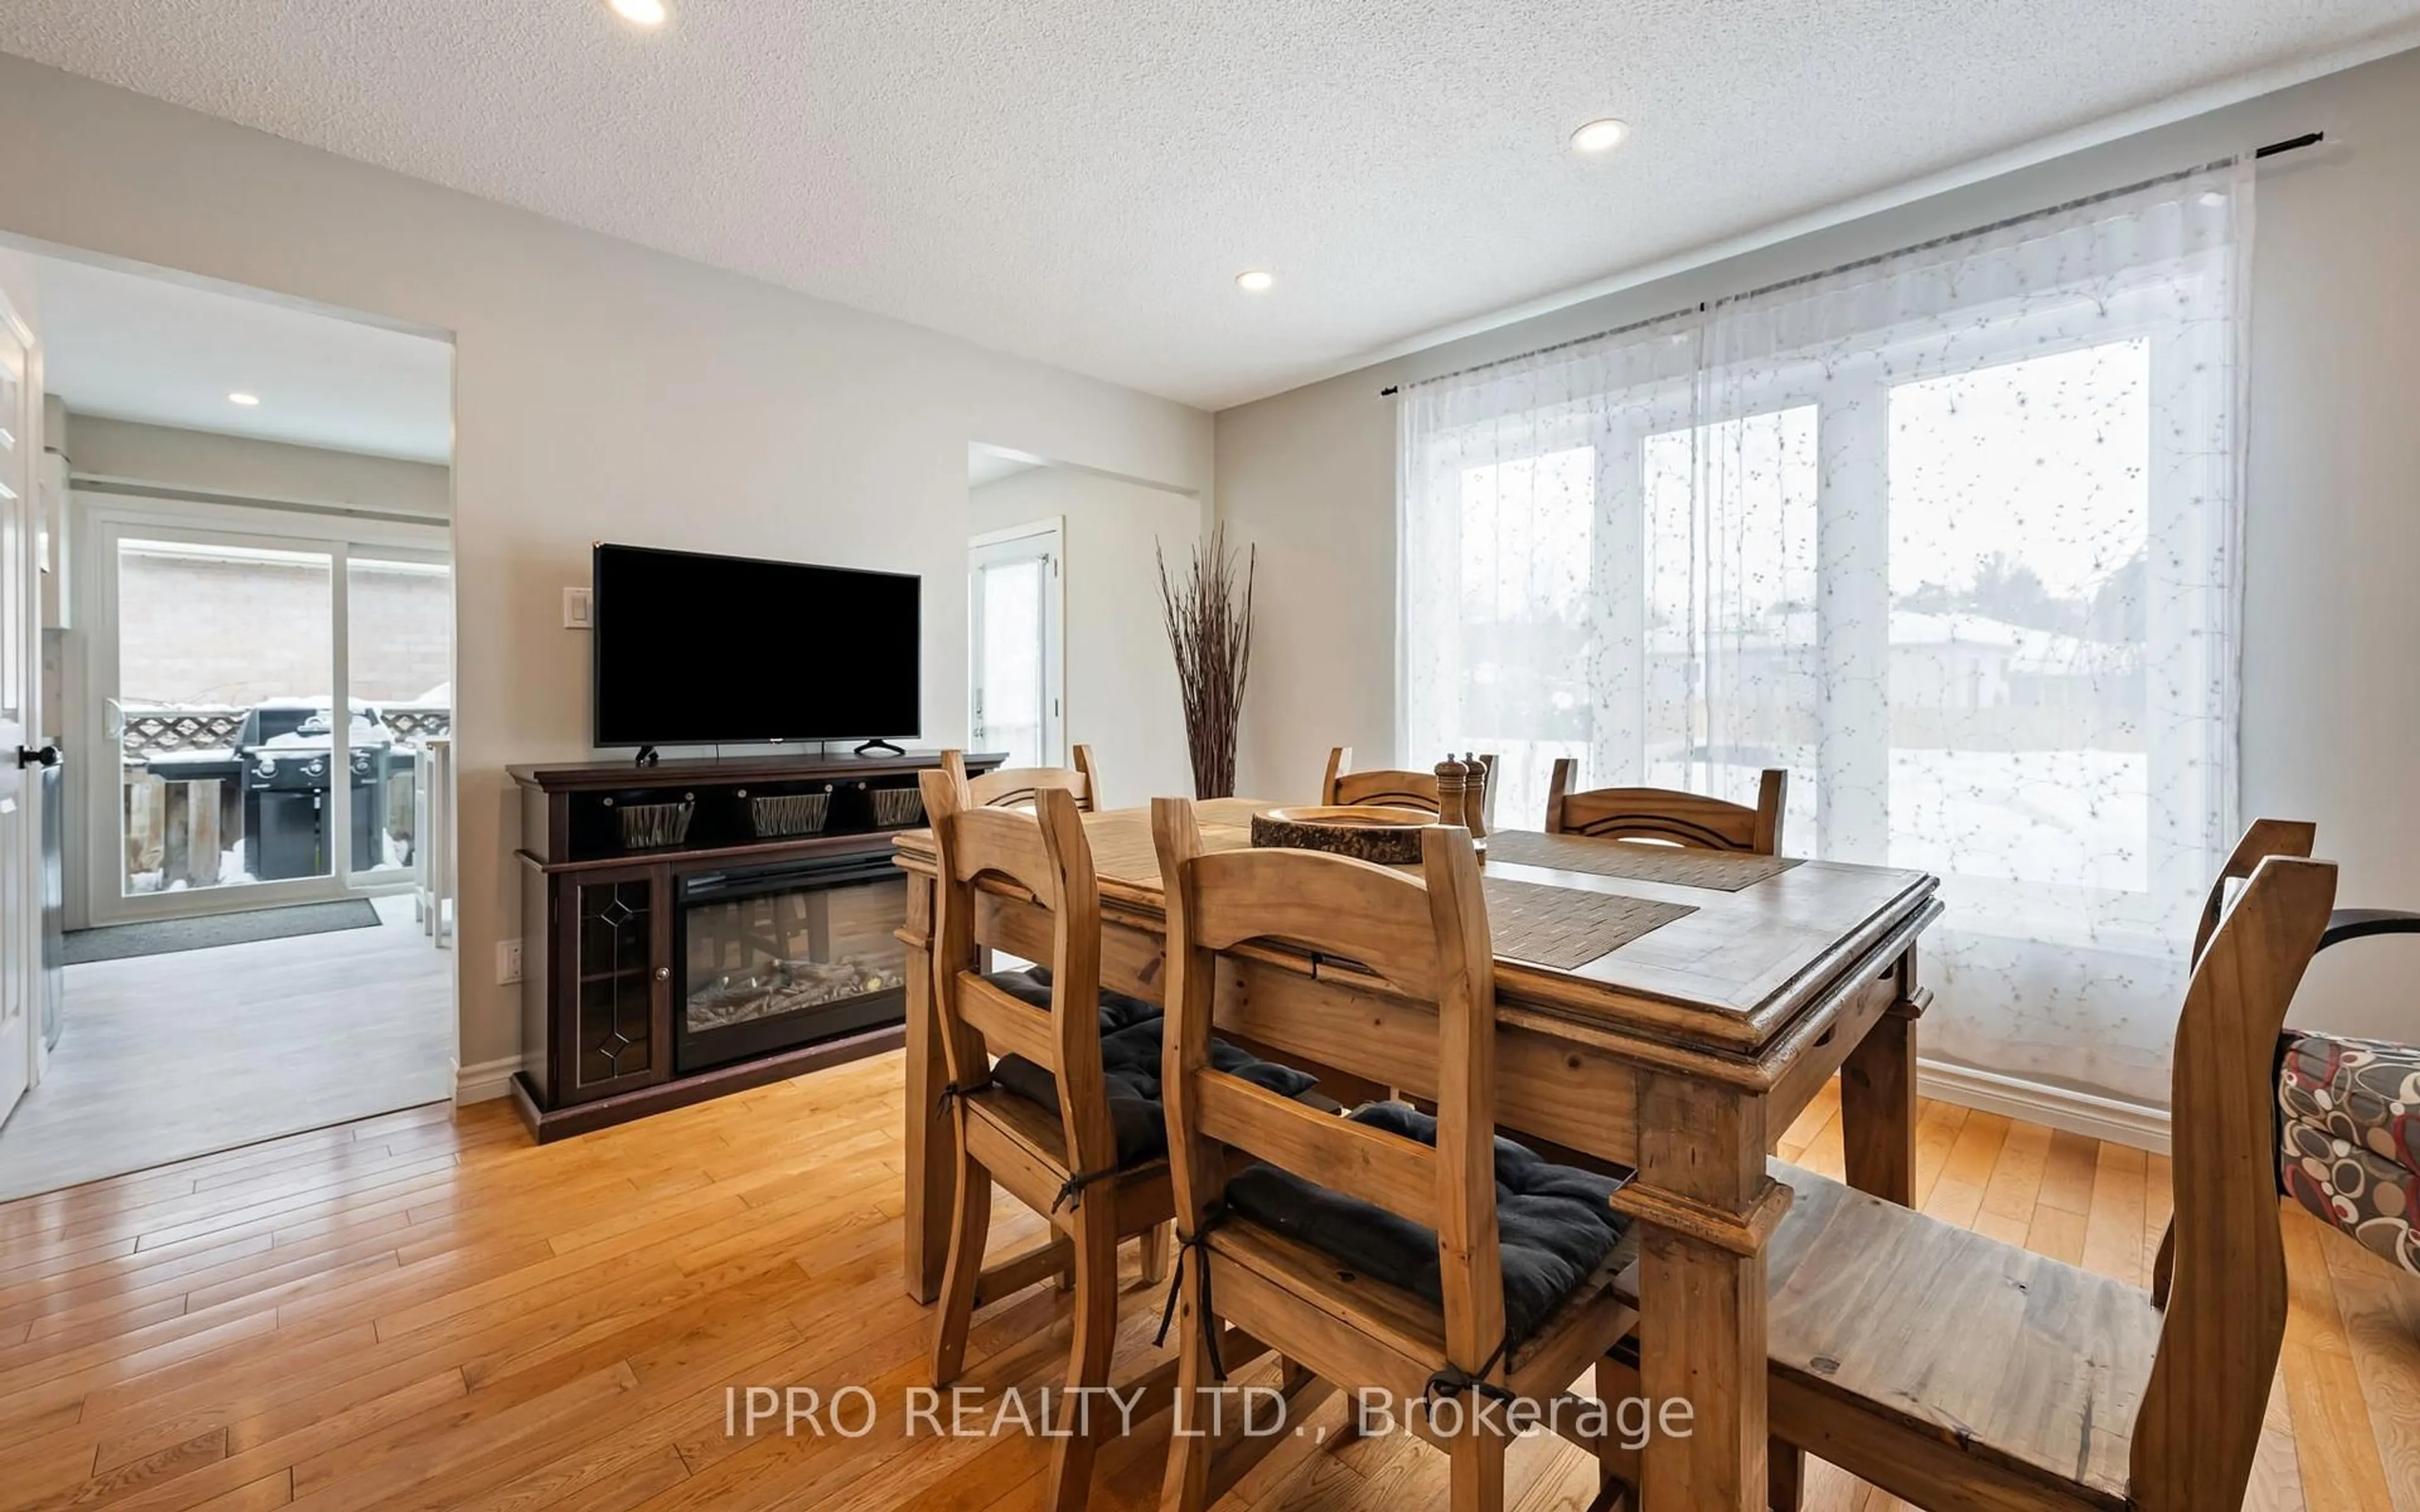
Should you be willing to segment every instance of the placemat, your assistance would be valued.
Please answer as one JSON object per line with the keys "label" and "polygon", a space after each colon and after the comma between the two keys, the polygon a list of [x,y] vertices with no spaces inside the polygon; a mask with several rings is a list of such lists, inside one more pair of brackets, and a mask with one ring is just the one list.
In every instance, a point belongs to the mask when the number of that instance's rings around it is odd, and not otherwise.
{"label": "placemat", "polygon": [[1697,910],[1689,905],[1523,882],[1493,875],[1482,878],[1496,954],[1559,969],[1575,968]]}
{"label": "placemat", "polygon": [[1800,864],[1797,858],[1751,856],[1518,830],[1492,831],[1487,841],[1490,860],[1572,872],[1732,892],[1757,885]]}

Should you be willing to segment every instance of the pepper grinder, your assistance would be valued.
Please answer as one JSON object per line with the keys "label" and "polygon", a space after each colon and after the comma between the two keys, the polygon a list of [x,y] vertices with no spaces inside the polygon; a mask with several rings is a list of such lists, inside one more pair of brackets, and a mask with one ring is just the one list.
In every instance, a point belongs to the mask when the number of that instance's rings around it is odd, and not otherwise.
{"label": "pepper grinder", "polygon": [[1475,761],[1457,760],[1450,756],[1435,767],[1438,787],[1440,824],[1461,825],[1470,832],[1477,857],[1483,865],[1486,854],[1483,821],[1484,766]]}
{"label": "pepper grinder", "polygon": [[1474,842],[1483,854],[1487,833],[1485,820],[1489,782],[1493,773],[1487,762],[1475,753],[1466,753],[1464,762],[1466,774],[1463,791],[1465,824],[1471,833]]}
{"label": "pepper grinder", "polygon": [[1447,825],[1466,825],[1466,791],[1467,770],[1464,763],[1450,755],[1435,766],[1438,801],[1438,823]]}

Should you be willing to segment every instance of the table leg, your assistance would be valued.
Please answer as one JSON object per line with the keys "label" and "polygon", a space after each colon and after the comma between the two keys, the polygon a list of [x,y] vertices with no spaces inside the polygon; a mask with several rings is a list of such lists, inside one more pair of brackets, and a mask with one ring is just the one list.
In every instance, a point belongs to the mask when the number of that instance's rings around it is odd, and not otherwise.
{"label": "table leg", "polygon": [[[1638,1096],[1638,1174],[1628,1207],[1641,1223],[1640,1348],[1642,1388],[1656,1425],[1642,1453],[1640,1500],[1643,1512],[1764,1512],[1767,1486],[1767,1271],[1763,1249],[1790,1197],[1767,1174],[1764,1106],[1760,1097],[1680,1075],[1642,1074]],[[1685,1437],[1670,1415],[1688,1403]]]}
{"label": "table leg", "polygon": [[1915,1186],[1916,1053],[1916,1023],[1923,1005],[1915,984],[1916,956],[1912,945],[1893,969],[1899,980],[1898,998],[1843,1062],[1841,1073],[1841,1115],[1844,1141],[1844,1171],[1850,1186],[1906,1206],[1913,1206]]}
{"label": "table leg", "polygon": [[947,1064],[933,995],[930,968],[934,884],[929,877],[908,874],[908,923],[901,935],[908,946],[906,965],[906,1092],[904,1273],[907,1292],[919,1303],[931,1304],[939,1293],[946,1263],[954,1197],[955,1128],[939,1094],[948,1081]]}
{"label": "table leg", "polygon": [[[1660,1425],[1642,1454],[1641,1505],[1647,1512],[1763,1512],[1767,1490],[1766,1264],[1761,1251],[1746,1254],[1650,1227],[1642,1242],[1640,1352],[1642,1390]],[[1691,1404],[1687,1438],[1662,1430],[1664,1404],[1678,1399]]]}

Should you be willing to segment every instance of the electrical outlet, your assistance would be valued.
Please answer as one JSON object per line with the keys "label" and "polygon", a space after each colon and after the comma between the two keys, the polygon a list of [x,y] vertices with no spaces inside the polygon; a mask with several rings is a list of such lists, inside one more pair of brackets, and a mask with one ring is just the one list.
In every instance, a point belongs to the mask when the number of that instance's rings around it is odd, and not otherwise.
{"label": "electrical outlet", "polygon": [[521,982],[523,976],[523,942],[520,939],[499,941],[497,948],[497,980],[499,984],[512,984]]}
{"label": "electrical outlet", "polygon": [[563,623],[565,628],[582,629],[593,628],[592,605],[592,589],[585,587],[566,587],[563,591]]}

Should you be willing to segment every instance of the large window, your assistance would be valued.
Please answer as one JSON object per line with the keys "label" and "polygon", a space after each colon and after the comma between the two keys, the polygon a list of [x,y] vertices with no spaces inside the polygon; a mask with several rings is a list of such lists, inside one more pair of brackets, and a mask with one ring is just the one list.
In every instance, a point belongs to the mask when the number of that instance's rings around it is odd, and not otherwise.
{"label": "large window", "polygon": [[1467,748],[1503,753],[1497,823],[1537,825],[1553,760],[1575,757],[1589,784],[1644,782],[1745,800],[1768,765],[1792,771],[1786,851],[1936,872],[1950,908],[1932,966],[1944,998],[1928,1043],[1954,1057],[2160,1099],[2181,965],[2201,895],[2232,834],[2241,243],[2249,172],[2230,168],[2158,184],[1410,392],[1403,403],[1402,737],[1407,765]]}
{"label": "large window", "polygon": [[[1765,765],[1812,766],[1817,734],[1808,715],[1821,696],[1814,614],[1817,594],[1817,406],[1804,404],[1738,419],[1658,432],[1645,439],[1642,462],[1647,656],[1644,780],[1657,786],[1714,793],[1752,792]],[[1795,795],[1792,828],[1819,823],[1811,791]],[[1715,740],[1710,712],[1727,710],[1724,737]]]}
{"label": "large window", "polygon": [[2150,770],[2144,672],[2152,417],[2149,402],[2150,340],[2137,337],[1896,385],[1889,392],[1891,863],[2001,885],[2003,907],[2021,906],[2022,886],[2141,894],[2149,890]]}
{"label": "large window", "polygon": [[1591,543],[1596,515],[1594,452],[1583,445],[1461,471],[1459,529],[1463,553],[1460,619],[1466,660],[1460,749],[1497,754],[1505,780],[1495,800],[1499,812],[1528,812],[1545,804],[1544,776],[1557,757],[1585,754],[1589,737],[1591,694],[1587,668],[1591,636]]}

